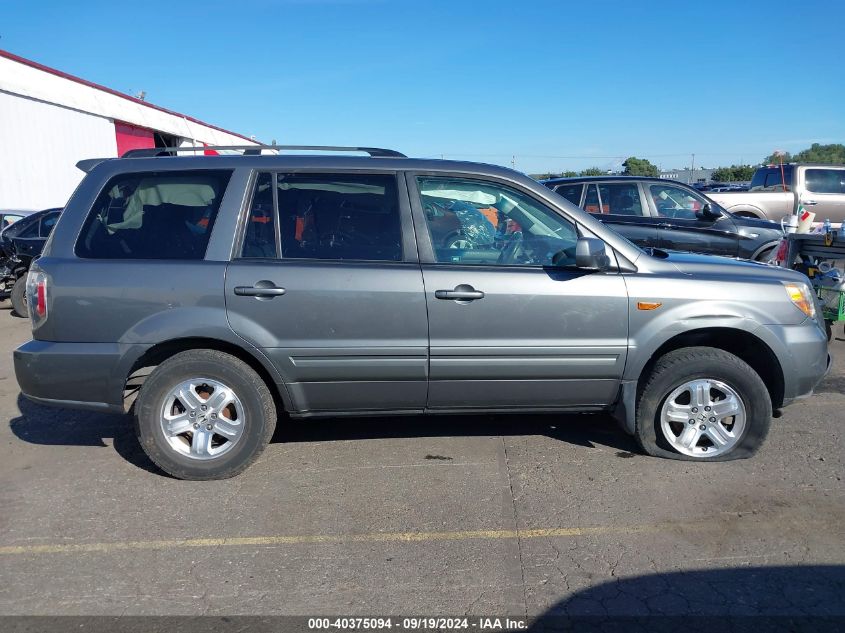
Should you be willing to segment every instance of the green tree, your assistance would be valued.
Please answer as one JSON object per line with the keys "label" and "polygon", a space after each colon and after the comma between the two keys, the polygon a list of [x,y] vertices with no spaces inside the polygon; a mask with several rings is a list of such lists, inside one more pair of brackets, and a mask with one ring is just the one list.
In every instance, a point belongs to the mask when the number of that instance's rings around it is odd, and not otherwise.
{"label": "green tree", "polygon": [[591,167],[581,171],[580,174],[582,176],[598,176],[605,175],[607,171],[597,167]]}
{"label": "green tree", "polygon": [[716,169],[711,176],[711,180],[718,182],[750,181],[756,168],[749,165],[733,165],[730,167],[721,167]]}
{"label": "green tree", "polygon": [[578,172],[569,170],[562,173],[561,176],[569,178],[570,177],[576,177],[579,175]]}
{"label": "green tree", "polygon": [[[783,158],[784,162],[814,163],[833,164],[845,164],[845,145],[841,144],[829,144],[823,145],[815,142],[811,147],[792,155],[787,152]],[[774,155],[770,155],[764,159],[764,164],[778,164],[780,158]]]}
{"label": "green tree", "polygon": [[779,164],[782,159],[784,163],[790,162],[794,160],[792,156],[789,152],[785,152],[783,156],[778,156],[774,154],[768,156],[763,160],[763,164],[768,165],[775,164]]}
{"label": "green tree", "polygon": [[641,176],[649,176],[654,177],[659,175],[659,171],[656,166],[646,159],[637,158],[632,156],[627,159],[623,164],[625,168],[624,175]]}
{"label": "green tree", "polygon": [[817,163],[834,164],[845,164],[845,145],[841,144],[833,144],[821,145],[815,142],[811,147],[800,152],[793,157],[793,160],[797,162]]}

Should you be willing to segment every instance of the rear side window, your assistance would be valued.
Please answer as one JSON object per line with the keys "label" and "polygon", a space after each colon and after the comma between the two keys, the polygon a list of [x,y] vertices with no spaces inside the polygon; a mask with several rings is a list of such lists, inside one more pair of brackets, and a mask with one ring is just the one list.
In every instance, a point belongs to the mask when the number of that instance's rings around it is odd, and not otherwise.
{"label": "rear side window", "polygon": [[786,180],[786,190],[789,190],[792,179],[793,165],[784,165],[782,175],[780,166],[757,169],[753,177],[750,188],[751,191],[769,191],[784,190],[784,177]]}
{"label": "rear side window", "polygon": [[274,177],[271,173],[260,173],[257,178],[249,214],[247,220],[241,254],[241,258],[278,258],[278,245],[274,207],[273,185]]}
{"label": "rear side window", "polygon": [[581,196],[583,188],[583,184],[576,184],[560,185],[555,188],[556,192],[565,198],[574,205],[579,206],[581,201]]}
{"label": "rear side window", "polygon": [[603,209],[607,209],[606,213],[617,215],[624,215],[641,216],[645,215],[644,213],[638,186],[633,183],[610,183],[598,185]]}
{"label": "rear side window", "polygon": [[807,190],[814,193],[841,194],[845,194],[845,169],[807,169],[805,177],[805,186]]}
{"label": "rear side window", "polygon": [[79,257],[101,259],[203,259],[213,226],[231,171],[181,171],[176,172],[151,172],[127,174],[113,178],[98,197],[84,225],[76,245],[76,253]]}
{"label": "rear side window", "polygon": [[242,258],[279,257],[274,234],[278,231],[282,259],[355,260],[370,261],[402,261],[401,228],[396,182],[394,175],[309,173],[294,174],[280,173],[260,173],[257,180],[241,253]]}

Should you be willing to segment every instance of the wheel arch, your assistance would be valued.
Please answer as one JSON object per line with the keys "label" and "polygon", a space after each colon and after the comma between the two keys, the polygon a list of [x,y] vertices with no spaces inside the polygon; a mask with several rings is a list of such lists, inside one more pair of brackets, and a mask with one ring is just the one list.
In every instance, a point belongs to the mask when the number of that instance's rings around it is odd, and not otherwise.
{"label": "wheel arch", "polygon": [[746,205],[737,205],[726,209],[731,213],[740,217],[746,217],[764,220],[769,220],[769,219],[765,212],[757,207]]}
{"label": "wheel arch", "polygon": [[124,380],[124,402],[133,402],[134,398],[127,399],[127,391],[130,395],[140,389],[145,375],[137,375],[141,369],[157,366],[166,360],[181,352],[198,349],[211,349],[230,354],[248,364],[263,380],[273,396],[277,409],[290,412],[292,404],[284,382],[268,359],[256,349],[247,349],[229,341],[206,337],[180,337],[161,342],[152,346],[133,362]]}
{"label": "wheel arch", "polygon": [[772,241],[767,242],[757,248],[753,253],[750,259],[755,260],[763,253],[768,250],[772,248],[776,248],[780,244],[781,240],[777,239]]}
{"label": "wheel arch", "polygon": [[713,347],[733,354],[748,364],[760,376],[769,392],[774,410],[783,406],[785,384],[783,370],[776,354],[762,339],[747,331],[733,328],[717,327],[708,327],[680,333],[663,342],[654,352],[642,367],[637,382],[637,402],[656,362],[663,356],[672,351],[686,347]]}

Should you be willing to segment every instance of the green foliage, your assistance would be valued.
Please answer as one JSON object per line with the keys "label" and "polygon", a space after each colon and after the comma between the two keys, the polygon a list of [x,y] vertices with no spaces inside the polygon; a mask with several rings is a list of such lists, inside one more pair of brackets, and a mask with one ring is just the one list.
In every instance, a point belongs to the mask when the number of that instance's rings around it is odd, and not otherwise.
{"label": "green foliage", "polygon": [[[834,164],[845,164],[845,145],[841,144],[830,144],[822,145],[818,143],[813,143],[811,147],[791,156],[788,152],[783,157],[783,162],[813,163]],[[770,155],[764,159],[764,164],[778,164],[780,160],[778,156]]]}
{"label": "green foliage", "polygon": [[566,171],[561,174],[561,177],[568,177],[566,178],[572,177],[576,177],[580,174],[578,172],[569,170],[571,171]]}
{"label": "green foliage", "polygon": [[754,167],[747,165],[733,165],[730,167],[721,167],[716,169],[711,176],[711,180],[715,182],[726,182],[749,181],[752,179],[755,169]]}
{"label": "green foliage", "polygon": [[607,174],[606,170],[596,167],[590,167],[580,172],[580,176],[599,176]]}
{"label": "green foliage", "polygon": [[632,156],[627,159],[623,164],[625,168],[624,175],[641,176],[648,176],[655,177],[659,175],[659,171],[656,166],[646,159],[637,158]]}

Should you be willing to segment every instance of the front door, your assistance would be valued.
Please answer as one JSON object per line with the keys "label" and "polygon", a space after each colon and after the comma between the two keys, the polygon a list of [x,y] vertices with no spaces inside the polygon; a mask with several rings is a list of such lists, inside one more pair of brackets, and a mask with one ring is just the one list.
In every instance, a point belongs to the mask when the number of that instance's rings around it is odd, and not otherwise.
{"label": "front door", "polygon": [[[472,408],[478,409],[600,407],[616,399],[627,353],[627,296],[624,281],[619,273],[589,273],[574,268],[577,225],[529,194],[499,181],[460,176],[408,175],[420,248],[430,331],[430,374],[428,407],[433,410]],[[451,217],[462,226],[462,242],[442,244],[432,226],[431,217]]]}
{"label": "front door", "polygon": [[696,213],[702,210],[705,204],[710,203],[705,198],[689,189],[669,183],[650,183],[645,185],[657,214],[661,219],[659,248],[735,257],[739,254],[739,234],[733,221],[727,214],[717,218],[698,217]]}
{"label": "front door", "polygon": [[347,411],[423,410],[426,400],[428,331],[422,278],[413,241],[407,194],[400,195],[396,174],[308,173],[260,173],[256,182],[239,257],[230,262],[226,276],[227,313],[232,329],[266,353],[283,377],[296,412]]}

